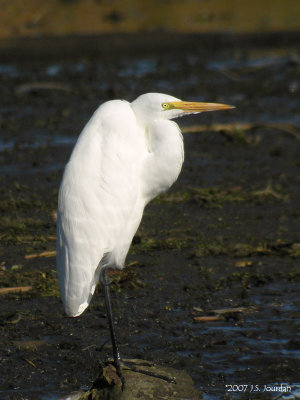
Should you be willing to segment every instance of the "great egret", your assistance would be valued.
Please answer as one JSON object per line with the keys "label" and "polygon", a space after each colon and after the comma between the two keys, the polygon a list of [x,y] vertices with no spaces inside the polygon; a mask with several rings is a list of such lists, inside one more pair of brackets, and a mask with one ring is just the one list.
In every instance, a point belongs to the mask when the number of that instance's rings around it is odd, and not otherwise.
{"label": "great egret", "polygon": [[223,104],[182,101],[172,96],[158,93],[148,93],[140,96],[132,103],[122,100],[112,100],[101,105],[96,111],[81,133],[65,168],[59,192],[57,220],[57,263],[59,284],[62,300],[67,314],[74,317],[79,316],[89,305],[99,279],[102,283],[113,348],[114,362],[118,373],[121,378],[120,355],[117,347],[113,323],[109,290],[109,280],[106,273],[107,268],[122,268],[133,237],[140,223],[144,208],[149,201],[169,188],[176,180],[181,170],[184,158],[183,139],[178,125],[171,119],[185,115],[210,111],[230,109],[234,107]]}

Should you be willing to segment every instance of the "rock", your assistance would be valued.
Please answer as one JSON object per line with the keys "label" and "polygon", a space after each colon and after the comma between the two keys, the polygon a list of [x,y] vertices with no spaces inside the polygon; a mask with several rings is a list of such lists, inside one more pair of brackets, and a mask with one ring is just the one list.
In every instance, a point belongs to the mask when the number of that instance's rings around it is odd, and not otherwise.
{"label": "rock", "polygon": [[202,398],[201,393],[195,389],[192,378],[184,371],[159,366],[144,360],[125,360],[125,366],[121,369],[125,379],[125,385],[122,391],[122,383],[116,372],[115,367],[110,363],[103,367],[99,376],[95,381],[90,389],[78,398],[78,400],[130,400],[139,399],[146,400],[150,399],[155,400],[161,399],[176,400],[182,399],[189,400],[197,400]]}

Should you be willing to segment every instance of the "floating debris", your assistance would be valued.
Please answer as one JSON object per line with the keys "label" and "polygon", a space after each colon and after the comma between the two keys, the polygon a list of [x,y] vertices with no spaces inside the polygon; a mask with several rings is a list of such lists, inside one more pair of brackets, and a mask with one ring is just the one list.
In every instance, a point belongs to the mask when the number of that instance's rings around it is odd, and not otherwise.
{"label": "floating debris", "polygon": [[22,95],[27,94],[34,91],[41,90],[60,90],[64,91],[71,92],[72,90],[69,85],[61,83],[55,82],[33,82],[29,83],[23,84],[14,89],[17,95]]}
{"label": "floating debris", "polygon": [[235,265],[237,267],[241,268],[253,266],[253,262],[250,260],[240,260],[236,262]]}

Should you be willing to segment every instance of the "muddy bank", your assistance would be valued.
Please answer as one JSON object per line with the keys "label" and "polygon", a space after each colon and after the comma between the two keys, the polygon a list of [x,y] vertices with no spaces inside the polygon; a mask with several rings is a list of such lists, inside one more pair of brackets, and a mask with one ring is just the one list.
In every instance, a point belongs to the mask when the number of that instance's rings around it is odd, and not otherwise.
{"label": "muddy bank", "polygon": [[232,32],[237,33],[250,32],[294,31],[299,30],[300,25],[297,16],[300,10],[300,4],[294,0],[288,0],[284,2],[277,0],[263,0],[251,3],[229,2],[225,0],[209,0],[197,2],[189,1],[171,3],[167,1],[142,3],[137,0],[114,0],[112,3],[108,1],[62,0],[49,0],[47,4],[42,4],[36,0],[27,0],[26,5],[20,0],[15,0],[2,4],[2,12],[0,16],[0,38],[57,36],[114,33],[118,34],[144,32],[178,32],[182,33],[199,32]]}
{"label": "muddy bank", "polygon": [[[125,358],[140,358],[187,371],[207,399],[232,398],[273,398],[279,393],[262,392],[264,385],[287,384],[294,389],[300,377],[299,296],[299,150],[300,120],[299,81],[300,55],[297,47],[276,46],[274,42],[262,47],[239,45],[238,40],[234,47],[199,47],[199,51],[189,49],[156,54],[140,51],[130,56],[82,57],[75,52],[72,58],[0,63],[1,113],[0,170],[1,174],[0,271],[1,288],[28,287],[23,293],[1,293],[0,314],[0,399],[54,399],[65,393],[89,386],[97,374],[98,361],[111,355],[111,351],[102,295],[98,290],[90,308],[78,320],[65,317],[59,297],[55,271],[55,225],[53,216],[61,174],[77,136],[97,106],[110,98],[134,99],[140,92],[155,91],[169,93],[183,99],[223,102],[236,105],[236,111],[197,116],[178,121],[184,131],[186,158],[180,179],[169,192],[147,206],[142,224],[135,238],[127,260],[128,268],[120,275],[114,275],[114,308],[121,350]],[[250,392],[251,385],[243,391],[228,392],[231,384],[257,385],[261,392]]]}

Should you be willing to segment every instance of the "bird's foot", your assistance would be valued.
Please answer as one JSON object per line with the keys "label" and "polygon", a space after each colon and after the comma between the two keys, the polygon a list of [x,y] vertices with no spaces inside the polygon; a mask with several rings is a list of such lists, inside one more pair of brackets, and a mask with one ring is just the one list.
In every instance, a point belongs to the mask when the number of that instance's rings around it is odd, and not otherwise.
{"label": "bird's foot", "polygon": [[[108,359],[105,364],[107,368],[108,367],[110,366],[110,370],[113,370],[113,374],[115,377],[111,379],[113,380],[117,377],[115,375],[115,373],[121,382],[121,390],[124,391],[125,387],[125,380],[122,370],[125,366],[121,359],[117,361],[116,363],[116,361],[112,359]],[[111,375],[111,373],[108,374]]]}
{"label": "bird's foot", "polygon": [[124,376],[122,372],[122,366],[124,366],[122,362],[119,362],[116,366],[114,362],[115,369],[116,367],[116,372],[121,381],[121,390],[124,391],[125,387],[125,380]]}
{"label": "bird's foot", "polygon": [[169,376],[155,372],[155,364],[148,361],[142,360],[130,360],[126,359],[124,363],[122,363],[122,366],[124,370],[128,370],[146,375],[159,379],[161,379],[169,383],[177,384],[175,377],[171,376]]}

